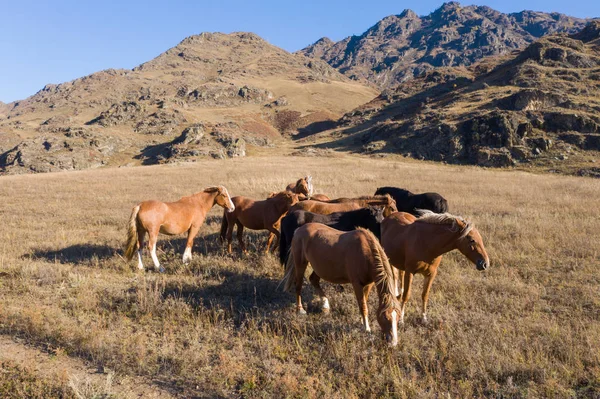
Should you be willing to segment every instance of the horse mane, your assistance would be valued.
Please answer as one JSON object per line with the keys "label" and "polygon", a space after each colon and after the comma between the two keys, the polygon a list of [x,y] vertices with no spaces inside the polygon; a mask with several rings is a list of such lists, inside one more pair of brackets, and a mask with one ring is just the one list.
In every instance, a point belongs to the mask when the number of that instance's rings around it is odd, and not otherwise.
{"label": "horse mane", "polygon": [[[451,225],[450,229],[451,231],[460,233],[459,239],[465,238],[474,227],[473,223],[464,219],[464,218],[447,213],[436,213],[429,210],[416,209],[420,216],[417,218],[415,222],[422,222],[431,224],[446,225]],[[463,223],[465,227],[460,227],[459,222]]]}
{"label": "horse mane", "polygon": [[212,186],[204,189],[203,192],[210,193],[219,191],[223,189],[223,186]]}
{"label": "horse mane", "polygon": [[396,298],[394,294],[395,290],[395,284],[393,271],[388,259],[388,258],[375,235],[367,229],[360,227],[356,229],[363,232],[368,236],[369,245],[375,261],[375,265],[378,270],[375,280],[375,284],[386,289],[382,290],[385,294],[380,296],[380,300],[382,304],[382,310],[384,311],[392,307],[399,311],[399,306]]}

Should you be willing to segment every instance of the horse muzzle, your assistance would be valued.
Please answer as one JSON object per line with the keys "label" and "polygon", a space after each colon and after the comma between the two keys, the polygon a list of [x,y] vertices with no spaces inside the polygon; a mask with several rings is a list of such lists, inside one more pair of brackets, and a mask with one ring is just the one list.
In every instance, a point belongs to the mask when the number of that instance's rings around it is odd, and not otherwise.
{"label": "horse muzzle", "polygon": [[229,208],[227,208],[227,212],[230,213],[231,213],[235,210],[235,206],[233,205]]}
{"label": "horse muzzle", "polygon": [[476,264],[477,270],[482,271],[487,269],[489,265],[489,264],[486,260],[482,259],[479,259]]}

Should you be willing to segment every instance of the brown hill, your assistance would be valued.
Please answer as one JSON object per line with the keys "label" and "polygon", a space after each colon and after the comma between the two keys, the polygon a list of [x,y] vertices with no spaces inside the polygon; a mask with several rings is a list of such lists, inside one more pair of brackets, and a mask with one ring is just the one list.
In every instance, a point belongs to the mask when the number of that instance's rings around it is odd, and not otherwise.
{"label": "brown hill", "polygon": [[48,85],[30,98],[0,107],[0,173],[19,173],[77,169],[107,165],[167,162],[195,159],[199,157],[223,157],[244,155],[246,145],[262,146],[271,145],[288,131],[336,119],[344,113],[377,96],[376,91],[349,80],[324,62],[289,53],[250,33],[204,33],[187,38],[175,47],[132,70],[106,70],[60,85]]}
{"label": "brown hill", "polygon": [[420,17],[410,10],[384,18],[361,35],[348,37],[336,43],[324,38],[298,52],[307,56],[324,60],[346,75],[355,79],[365,79],[380,88],[391,87],[438,67],[468,66],[488,56],[501,55],[516,49],[521,49],[544,35],[564,32],[573,33],[583,28],[586,21],[556,13],[546,13],[529,11],[507,14],[502,13],[485,6],[472,6],[462,7],[456,2],[448,2],[427,16]]}
{"label": "brown hill", "polygon": [[600,175],[600,168],[591,164],[600,158],[600,33],[600,21],[593,21],[580,33],[571,36],[557,35],[541,39],[522,51],[506,57],[486,60],[470,68],[446,68],[427,73],[392,90],[387,90],[374,100],[344,116],[339,122],[344,128],[332,136],[342,136],[326,146],[378,153],[393,152],[421,159],[492,166],[506,166],[518,164],[539,165],[547,169],[558,170],[585,175]]}

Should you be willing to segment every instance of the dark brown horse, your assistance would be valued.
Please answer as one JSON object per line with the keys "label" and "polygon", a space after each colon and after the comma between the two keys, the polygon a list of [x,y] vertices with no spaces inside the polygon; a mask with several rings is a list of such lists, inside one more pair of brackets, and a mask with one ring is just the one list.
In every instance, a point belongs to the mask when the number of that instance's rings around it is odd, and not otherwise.
{"label": "dark brown horse", "polygon": [[376,190],[375,195],[383,195],[388,194],[392,196],[396,202],[397,207],[399,211],[410,213],[416,216],[419,216],[418,209],[429,210],[438,213],[444,213],[448,212],[448,203],[446,199],[439,194],[434,192],[428,192],[419,194],[415,194],[405,189],[394,187],[381,187]]}
{"label": "dark brown horse", "polygon": [[235,206],[235,212],[224,212],[221,227],[220,234],[221,242],[227,238],[228,246],[228,251],[232,253],[232,237],[234,225],[237,225],[237,236],[241,249],[246,253],[246,248],[242,238],[244,227],[253,230],[267,230],[270,232],[265,252],[268,252],[274,236],[276,239],[276,243],[273,250],[278,247],[280,234],[279,229],[280,220],[294,204],[298,203],[298,195],[284,191],[264,200],[254,200],[248,197],[238,196],[232,198],[232,201]]}
{"label": "dark brown horse", "polygon": [[422,294],[422,313],[423,321],[427,322],[426,310],[430,289],[441,261],[442,255],[452,250],[457,249],[471,261],[475,264],[478,270],[485,270],[490,264],[481,236],[472,223],[451,214],[437,214],[430,211],[421,211],[422,215],[418,219],[409,213],[399,212],[392,214],[381,223],[381,243],[390,260],[391,264],[400,270],[401,294],[402,293],[400,322],[403,322],[405,307],[411,292],[411,285],[414,274],[423,274],[425,278]]}
{"label": "dark brown horse", "polygon": [[355,198],[348,198],[326,202],[310,200],[302,201],[295,205],[291,210],[302,210],[325,215],[335,212],[343,212],[360,209],[370,205],[373,206],[385,206],[384,213],[386,217],[390,214],[397,211],[395,201],[388,195],[383,195],[381,196],[367,196]]}
{"label": "dark brown horse", "polygon": [[366,331],[370,331],[367,302],[370,291],[375,284],[379,298],[377,318],[386,339],[393,345],[397,345],[397,313],[398,305],[395,292],[393,271],[382,248],[377,239],[370,231],[361,228],[350,232],[342,232],[319,223],[307,223],[297,229],[292,240],[291,251],[286,266],[286,272],[283,281],[286,291],[295,290],[297,313],[305,314],[301,300],[301,292],[305,271],[309,262],[313,270],[309,280],[322,301],[322,310],[329,311],[329,301],[320,285],[321,278],[332,283],[343,284],[352,284],[360,310],[362,323]]}
{"label": "dark brown horse", "polygon": [[207,213],[215,204],[222,206],[228,212],[233,212],[235,208],[226,188],[221,186],[207,188],[201,192],[182,198],[175,202],[163,202],[151,200],[142,202],[133,208],[129,222],[125,255],[128,260],[132,259],[134,252],[138,251],[138,268],[143,269],[142,255],[145,233],[149,234],[148,246],[156,270],[164,271],[159,262],[156,253],[156,245],[159,232],[168,235],[176,235],[187,231],[188,235],[186,246],[183,256],[183,262],[186,263],[191,260],[193,240],[203,223]]}

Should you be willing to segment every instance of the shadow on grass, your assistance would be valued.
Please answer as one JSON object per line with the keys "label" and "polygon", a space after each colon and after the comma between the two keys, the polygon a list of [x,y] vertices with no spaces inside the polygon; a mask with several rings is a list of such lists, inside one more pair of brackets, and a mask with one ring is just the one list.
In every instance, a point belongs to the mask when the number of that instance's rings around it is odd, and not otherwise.
{"label": "shadow on grass", "polygon": [[40,259],[40,258],[53,263],[72,263],[77,264],[88,263],[93,259],[104,260],[112,258],[117,254],[122,255],[122,250],[108,245],[91,244],[76,244],[62,249],[54,250],[48,250],[36,249],[30,254],[25,255],[26,258]]}

